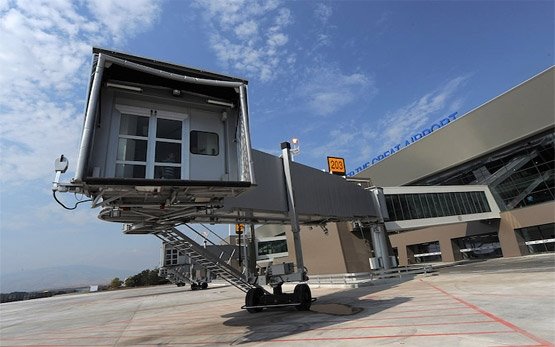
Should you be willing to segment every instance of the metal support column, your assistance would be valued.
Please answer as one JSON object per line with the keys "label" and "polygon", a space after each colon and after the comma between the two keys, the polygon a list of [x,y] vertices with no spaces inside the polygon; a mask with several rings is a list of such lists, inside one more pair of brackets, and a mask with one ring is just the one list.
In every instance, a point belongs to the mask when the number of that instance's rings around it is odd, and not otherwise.
{"label": "metal support column", "polygon": [[289,216],[291,221],[291,225],[295,250],[297,271],[302,273],[302,281],[307,280],[307,276],[304,265],[300,235],[300,227],[296,210],[291,173],[291,156],[290,152],[291,146],[289,142],[283,142],[281,145],[283,166],[284,170],[289,210]]}
{"label": "metal support column", "polygon": [[377,223],[371,225],[371,233],[372,243],[374,248],[375,256],[380,260],[380,266],[386,270],[391,268],[391,264],[386,237],[387,237],[383,223]]}
{"label": "metal support column", "polygon": [[80,183],[85,175],[85,169],[89,154],[94,130],[94,125],[96,116],[96,112],[101,86],[103,75],[105,59],[104,54],[99,54],[93,78],[86,110],[85,118],[81,140],[74,182]]}
{"label": "metal support column", "polygon": [[392,268],[390,257],[386,230],[384,224],[384,218],[388,218],[388,215],[383,188],[376,187],[369,189],[371,190],[375,206],[377,206],[378,216],[378,222],[371,225],[371,237],[375,255],[379,260],[380,266],[386,270]]}
{"label": "metal support column", "polygon": [[256,259],[257,261],[256,246],[255,226],[254,224],[250,224],[250,233],[249,246],[248,267],[247,265],[248,270],[247,273],[249,277],[255,278],[256,276]]}

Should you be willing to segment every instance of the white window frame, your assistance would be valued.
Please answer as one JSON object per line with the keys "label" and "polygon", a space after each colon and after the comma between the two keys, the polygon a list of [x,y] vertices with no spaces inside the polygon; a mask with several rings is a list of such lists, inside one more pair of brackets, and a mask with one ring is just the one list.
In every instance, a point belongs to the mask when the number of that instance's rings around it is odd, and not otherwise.
{"label": "white window frame", "polygon": [[[149,126],[147,144],[147,152],[145,176],[146,179],[154,179],[154,168],[157,163],[160,166],[173,166],[181,168],[181,180],[189,180],[189,159],[189,141],[187,140],[189,135],[189,123],[190,119],[188,114],[163,110],[156,108],[149,108],[117,104],[114,107],[118,111],[116,132],[111,145],[117,150],[119,143],[119,138],[134,139],[144,140],[144,137],[129,135],[119,135],[121,115],[126,114],[149,117]],[[155,153],[156,143],[158,139],[156,136],[157,122],[158,118],[162,119],[177,120],[182,122],[182,129],[181,140],[166,139],[160,138],[161,142],[181,143],[181,163],[176,163],[172,164],[155,162]],[[117,164],[132,164],[143,165],[145,162],[122,161],[115,158],[113,166],[114,177]]]}

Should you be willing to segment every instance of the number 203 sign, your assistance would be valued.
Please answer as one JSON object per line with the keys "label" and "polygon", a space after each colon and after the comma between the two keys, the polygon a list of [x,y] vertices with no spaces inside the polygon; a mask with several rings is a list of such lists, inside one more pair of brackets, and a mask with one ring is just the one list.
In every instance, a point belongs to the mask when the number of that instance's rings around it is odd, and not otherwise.
{"label": "number 203 sign", "polygon": [[344,176],[346,172],[345,161],[343,158],[336,157],[332,157],[328,156],[327,159],[328,167],[328,171],[333,174],[338,175]]}

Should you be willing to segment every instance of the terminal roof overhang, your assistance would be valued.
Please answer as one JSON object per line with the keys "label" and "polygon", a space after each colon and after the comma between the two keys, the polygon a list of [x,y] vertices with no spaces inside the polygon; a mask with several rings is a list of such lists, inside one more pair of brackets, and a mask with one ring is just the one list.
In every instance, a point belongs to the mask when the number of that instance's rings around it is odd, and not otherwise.
{"label": "terminal roof overhang", "polygon": [[471,111],[450,124],[436,131],[419,141],[403,149],[386,159],[355,175],[354,178],[370,179],[375,186],[387,186],[408,185],[414,182],[480,157],[517,142],[555,127],[555,107],[554,96],[555,66],[546,70],[506,92]]}

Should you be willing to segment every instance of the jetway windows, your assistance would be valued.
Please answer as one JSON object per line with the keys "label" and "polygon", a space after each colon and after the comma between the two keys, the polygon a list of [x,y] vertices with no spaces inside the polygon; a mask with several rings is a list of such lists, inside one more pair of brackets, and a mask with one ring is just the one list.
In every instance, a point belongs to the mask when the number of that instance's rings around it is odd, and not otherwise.
{"label": "jetway windows", "polygon": [[188,162],[188,156],[185,147],[189,143],[182,140],[188,116],[184,114],[117,104],[116,109],[120,111],[118,143],[115,170],[115,176],[125,178],[186,179],[183,174],[183,164]]}
{"label": "jetway windows", "polygon": [[515,232],[521,237],[528,249],[531,254],[536,253],[551,252],[555,251],[555,224],[551,223],[552,224],[548,224],[530,227],[518,229],[515,229]]}
{"label": "jetway windows", "polygon": [[179,179],[181,178],[182,146],[182,121],[174,120],[170,119],[158,118],[156,123],[156,136],[155,159],[154,178]]}
{"label": "jetway windows", "polygon": [[178,250],[176,249],[166,249],[165,259],[164,264],[164,266],[168,266],[177,265],[178,263]]}
{"label": "jetway windows", "polygon": [[149,127],[149,117],[127,114],[122,114],[121,117],[118,143],[116,163],[116,177],[139,178],[144,178],[146,173]]}
{"label": "jetway windows", "polygon": [[190,147],[191,153],[201,155],[217,156],[219,153],[219,138],[218,134],[214,133],[199,131],[191,131],[190,138]]}
{"label": "jetway windows", "polygon": [[389,194],[385,196],[388,210],[390,217],[390,221],[394,221],[452,216],[470,214],[491,212],[491,210],[484,192],[479,191],[477,192],[460,192],[438,193],[404,194]]}

